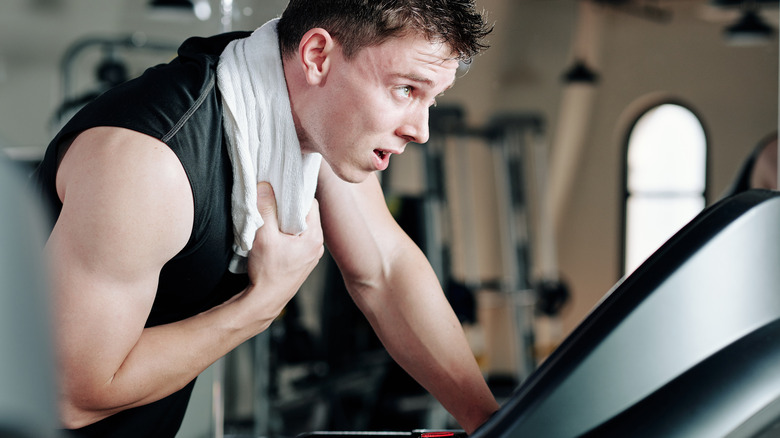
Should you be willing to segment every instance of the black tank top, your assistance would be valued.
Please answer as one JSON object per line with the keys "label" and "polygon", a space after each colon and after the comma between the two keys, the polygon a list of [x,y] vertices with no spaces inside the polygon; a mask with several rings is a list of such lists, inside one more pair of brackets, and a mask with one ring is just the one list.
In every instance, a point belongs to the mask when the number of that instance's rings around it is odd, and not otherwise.
{"label": "black tank top", "polygon": [[[230,40],[248,36],[249,32],[234,32],[209,38],[190,38],[180,47],[178,55],[172,62],[150,68],[141,76],[106,92],[84,108],[71,119],[49,145],[43,161],[34,173],[34,179],[47,205],[51,209],[52,227],[62,208],[56,192],[55,180],[60,148],[85,129],[101,126],[122,127],[149,135],[167,144],[175,153],[183,165],[192,189],[194,205],[194,221],[191,236],[184,249],[162,267],[154,303],[147,321],[147,328],[188,318],[224,301],[247,286],[247,276],[230,274],[227,269],[231,254],[233,236],[230,209],[232,171],[223,135],[221,99],[216,84],[216,65],[222,51]],[[194,381],[180,391],[155,403],[124,411],[73,433],[77,436],[124,437],[174,437],[182,422]]]}

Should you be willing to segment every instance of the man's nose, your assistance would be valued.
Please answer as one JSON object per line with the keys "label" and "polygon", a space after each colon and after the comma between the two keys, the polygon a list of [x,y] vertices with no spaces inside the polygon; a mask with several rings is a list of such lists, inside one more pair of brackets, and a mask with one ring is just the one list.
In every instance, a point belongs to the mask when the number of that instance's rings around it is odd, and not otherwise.
{"label": "man's nose", "polygon": [[403,124],[398,131],[398,135],[410,142],[422,144],[427,142],[429,138],[429,109],[426,107],[418,111],[411,112]]}

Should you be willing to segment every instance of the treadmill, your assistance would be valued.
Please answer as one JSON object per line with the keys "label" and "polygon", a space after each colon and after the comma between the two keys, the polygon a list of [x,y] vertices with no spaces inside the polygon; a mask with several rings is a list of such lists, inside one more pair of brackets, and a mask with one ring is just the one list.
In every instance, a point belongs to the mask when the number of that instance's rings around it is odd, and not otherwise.
{"label": "treadmill", "polygon": [[[704,210],[663,245],[636,270],[616,284],[586,318],[536,370],[513,393],[497,413],[472,434],[471,438],[670,437],[780,437],[780,192],[753,189],[725,199]],[[395,436],[390,432],[316,432],[302,436]],[[401,436],[424,436],[414,432],[396,432]]]}

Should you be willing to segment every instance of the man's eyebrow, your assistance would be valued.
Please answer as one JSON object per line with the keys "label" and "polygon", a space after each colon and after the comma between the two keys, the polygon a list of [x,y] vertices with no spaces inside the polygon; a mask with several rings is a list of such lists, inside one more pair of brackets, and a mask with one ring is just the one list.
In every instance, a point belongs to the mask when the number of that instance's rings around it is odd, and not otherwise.
{"label": "man's eyebrow", "polygon": [[[400,73],[396,75],[397,77],[420,83],[425,83],[428,87],[433,88],[437,85],[435,82],[428,78],[420,76],[413,74],[400,74]],[[445,90],[449,89],[453,87],[455,83],[455,77],[452,82]]]}
{"label": "man's eyebrow", "polygon": [[406,79],[414,82],[423,83],[430,87],[434,87],[436,85],[435,82],[428,78],[420,76],[413,74],[407,74],[399,73],[394,76],[402,79]]}

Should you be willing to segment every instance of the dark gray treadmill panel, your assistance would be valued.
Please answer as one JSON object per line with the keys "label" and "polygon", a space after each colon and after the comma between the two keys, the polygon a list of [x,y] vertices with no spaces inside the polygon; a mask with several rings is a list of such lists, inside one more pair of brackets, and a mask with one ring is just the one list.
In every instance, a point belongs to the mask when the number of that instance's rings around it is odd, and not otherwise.
{"label": "dark gray treadmill panel", "polygon": [[[549,438],[579,436],[610,421],[725,348],[780,318],[780,198],[775,192],[753,191],[729,199],[707,209],[672,238],[631,275],[616,285],[605,298],[561,346],[516,392],[497,415],[475,433],[474,438],[545,436]],[[712,421],[717,436],[725,436],[756,415],[756,406],[720,413]],[[647,411],[645,416],[662,415]]]}

